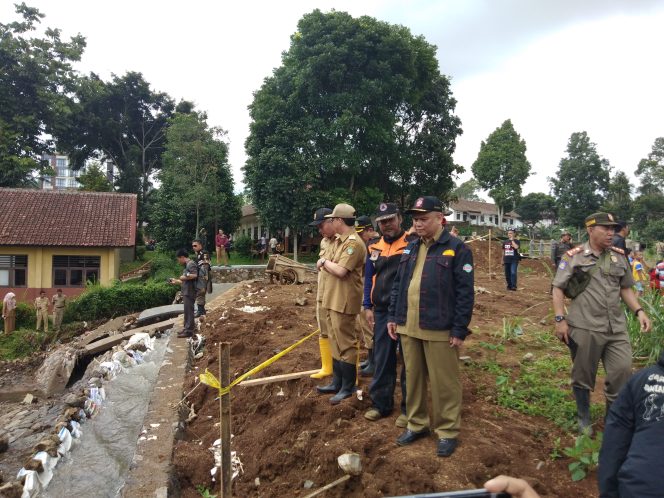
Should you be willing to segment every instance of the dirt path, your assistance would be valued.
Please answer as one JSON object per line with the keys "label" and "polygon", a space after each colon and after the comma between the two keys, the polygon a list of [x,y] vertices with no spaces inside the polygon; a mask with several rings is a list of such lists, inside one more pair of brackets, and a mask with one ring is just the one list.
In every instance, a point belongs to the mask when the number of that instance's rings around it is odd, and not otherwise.
{"label": "dirt path", "polygon": [[[480,487],[485,480],[502,472],[527,478],[544,497],[596,496],[595,476],[574,484],[567,471],[568,459],[553,459],[550,455],[558,445],[570,446],[572,435],[545,418],[525,415],[497,404],[495,375],[483,367],[489,362],[518,373],[524,353],[564,360],[567,352],[545,340],[552,327],[548,273],[539,261],[525,261],[521,264],[518,293],[505,291],[501,268],[495,260],[491,270],[497,276],[489,280],[485,246],[475,246],[477,270],[476,286],[484,289],[477,294],[471,334],[462,353],[473,359],[461,367],[464,391],[463,424],[458,451],[449,460],[435,457],[435,439],[422,440],[409,447],[399,448],[394,441],[401,431],[393,425],[397,414],[373,423],[362,417],[371,402],[352,398],[333,408],[314,388],[319,383],[309,378],[248,388],[238,387],[232,391],[232,449],[238,452],[245,472],[234,483],[234,496],[282,497],[307,495],[306,482],[313,481],[313,490],[342,476],[335,457],[349,451],[360,453],[364,469],[362,476],[328,492],[324,496],[377,497]],[[231,342],[231,371],[234,378],[314,330],[315,285],[282,286],[257,283],[245,286],[228,306],[209,315],[205,333],[209,342],[205,354],[197,362],[185,388],[194,388],[196,375],[208,367],[217,371],[217,345],[220,340]],[[201,496],[195,486],[211,489],[219,484],[209,480],[214,458],[208,449],[218,436],[218,406],[213,389],[201,387],[190,397],[199,416],[186,428],[185,439],[176,444],[174,464],[185,498]],[[256,376],[267,376],[312,369],[318,367],[318,348],[316,339],[309,341]],[[504,317],[518,317],[525,335],[515,340],[499,341]],[[266,306],[270,309],[254,313],[239,311],[244,306]],[[500,341],[503,351],[498,355],[488,347]],[[295,298],[307,297],[307,306],[295,306]],[[564,381],[567,371],[555,372]]]}

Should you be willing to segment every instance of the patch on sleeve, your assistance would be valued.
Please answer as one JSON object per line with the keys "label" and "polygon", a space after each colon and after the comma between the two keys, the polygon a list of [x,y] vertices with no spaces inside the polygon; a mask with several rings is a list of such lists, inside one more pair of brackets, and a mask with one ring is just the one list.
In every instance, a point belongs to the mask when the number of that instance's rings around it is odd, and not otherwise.
{"label": "patch on sleeve", "polygon": [[[441,254],[444,256],[451,256],[451,257],[455,256],[455,251],[452,249],[447,249]],[[465,270],[465,267],[464,268]]]}
{"label": "patch on sleeve", "polygon": [[403,252],[403,254],[410,254],[410,249],[405,249]]}
{"label": "patch on sleeve", "polygon": [[563,270],[567,267],[568,263],[568,261],[564,259],[562,259],[559,264],[558,267],[559,270]]}
{"label": "patch on sleeve", "polygon": [[354,248],[352,247],[348,247],[346,251],[348,255],[352,255],[354,252]]}
{"label": "patch on sleeve", "polygon": [[467,263],[461,268],[467,273],[468,273],[472,272],[473,268],[473,267],[471,264]]}

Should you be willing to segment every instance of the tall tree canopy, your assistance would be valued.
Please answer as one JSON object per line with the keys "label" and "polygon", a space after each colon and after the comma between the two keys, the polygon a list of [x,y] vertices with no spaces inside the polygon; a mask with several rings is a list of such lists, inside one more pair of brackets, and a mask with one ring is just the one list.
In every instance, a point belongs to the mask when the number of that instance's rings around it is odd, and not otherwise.
{"label": "tall tree canopy", "polygon": [[81,34],[71,38],[69,42],[61,40],[59,29],[46,28],[43,38],[29,37],[28,33],[36,29],[44,16],[36,9],[22,3],[16,6],[16,12],[22,16],[22,20],[0,25],[0,187],[30,186],[34,184],[32,174],[34,170],[42,171],[48,166],[41,160],[44,153],[53,151],[52,142],[47,136],[68,112],[70,102],[67,95],[72,89],[76,76],[71,66],[72,62],[79,60],[86,44]]}
{"label": "tall tree canopy", "polygon": [[186,114],[176,114],[170,121],[166,134],[167,139],[163,159],[164,165],[158,176],[162,184],[155,194],[155,199],[150,214],[151,234],[166,247],[173,248],[181,247],[198,234],[200,227],[222,228],[229,233],[233,232],[237,226],[240,216],[239,198],[233,194],[233,179],[228,162],[228,146],[224,140],[225,134],[221,129],[208,127],[205,115],[193,112]]}
{"label": "tall tree canopy", "polygon": [[152,188],[154,176],[162,167],[162,154],[164,150],[169,119],[177,111],[190,111],[193,106],[185,101],[176,107],[172,98],[165,93],[154,91],[140,73],[129,72],[122,76],[113,76],[111,82],[105,82],[94,74],[81,78],[76,88],[76,102],[68,121],[57,130],[58,146],[60,150],[68,153],[74,167],[81,167],[87,159],[93,157],[112,162],[119,172],[116,184],[119,191],[139,194],[139,222],[144,221],[146,208]]}
{"label": "tall tree canopy", "polygon": [[472,167],[473,174],[481,188],[488,190],[499,211],[499,226],[501,225],[504,212],[514,208],[520,199],[523,185],[530,174],[531,166],[526,157],[526,144],[513,127],[512,122],[508,119],[487,138],[486,142],[482,142],[478,156]]}
{"label": "tall tree canopy", "polygon": [[523,223],[531,228],[539,222],[543,220],[555,220],[556,215],[555,200],[552,196],[539,192],[528,194],[520,199],[516,207],[516,211],[520,216]]}
{"label": "tall tree canopy", "polygon": [[363,197],[375,197],[375,192],[382,192],[383,198],[405,202],[413,196],[425,193],[447,197],[453,186],[452,175],[463,170],[452,161],[456,137],[461,133],[460,121],[453,113],[456,102],[452,96],[447,78],[440,74],[434,48],[421,37],[414,37],[407,28],[388,24],[369,17],[354,18],[343,12],[322,13],[316,10],[301,19],[288,51],[282,56],[282,63],[256,93],[250,111],[252,120],[246,146],[248,159],[244,169],[246,185],[262,219],[272,227],[298,227],[307,222],[314,208],[333,201],[335,189],[344,189],[348,202],[361,204]]}
{"label": "tall tree canopy", "polygon": [[80,185],[80,190],[84,191],[101,192],[109,192],[113,191],[113,186],[107,177],[106,173],[98,162],[92,162],[87,166],[85,170],[77,179],[77,180]]}
{"label": "tall tree canopy", "polygon": [[622,171],[618,171],[610,179],[606,200],[602,208],[604,211],[611,213],[620,220],[630,221],[632,213],[632,186],[626,174]]}
{"label": "tall tree canopy", "polygon": [[641,186],[639,190],[641,194],[652,194],[661,193],[664,188],[664,137],[660,137],[655,139],[652,149],[648,156],[640,161],[635,174],[641,178]]}
{"label": "tall tree canopy", "polygon": [[608,160],[600,157],[596,149],[596,144],[590,141],[587,132],[574,132],[569,139],[566,151],[568,156],[561,158],[556,176],[549,179],[557,205],[560,220],[563,225],[578,227],[582,227],[587,216],[599,210],[605,199],[608,191],[610,178],[610,166]]}
{"label": "tall tree canopy", "polygon": [[452,198],[460,199],[464,199],[472,201],[476,201],[485,202],[477,193],[481,188],[477,180],[472,178],[455,187],[451,195]]}

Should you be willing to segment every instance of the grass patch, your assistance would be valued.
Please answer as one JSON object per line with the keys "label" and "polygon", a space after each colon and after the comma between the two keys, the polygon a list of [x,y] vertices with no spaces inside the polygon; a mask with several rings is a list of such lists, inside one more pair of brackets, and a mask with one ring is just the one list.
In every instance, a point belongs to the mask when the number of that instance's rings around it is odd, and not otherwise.
{"label": "grass patch", "polygon": [[647,364],[652,364],[656,362],[664,349],[664,300],[659,292],[648,291],[639,299],[641,306],[649,316],[653,327],[649,333],[642,333],[640,329],[640,325],[638,320],[630,310],[625,309],[627,320],[627,326],[634,357],[641,360],[645,360]]}
{"label": "grass patch", "polygon": [[38,332],[32,329],[24,328],[20,328],[7,335],[4,334],[0,335],[0,359],[5,360],[12,360],[28,356],[33,353],[42,349],[54,337],[54,332],[50,331],[46,334],[42,332]]}

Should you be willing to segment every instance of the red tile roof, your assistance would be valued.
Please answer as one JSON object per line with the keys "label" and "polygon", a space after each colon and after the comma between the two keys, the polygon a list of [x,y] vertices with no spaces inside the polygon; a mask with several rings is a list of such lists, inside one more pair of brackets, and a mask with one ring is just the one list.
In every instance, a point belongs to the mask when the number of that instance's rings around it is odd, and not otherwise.
{"label": "red tile roof", "polygon": [[0,188],[0,245],[90,247],[126,247],[135,245],[137,198],[135,194],[102,193],[73,191],[53,191]]}

